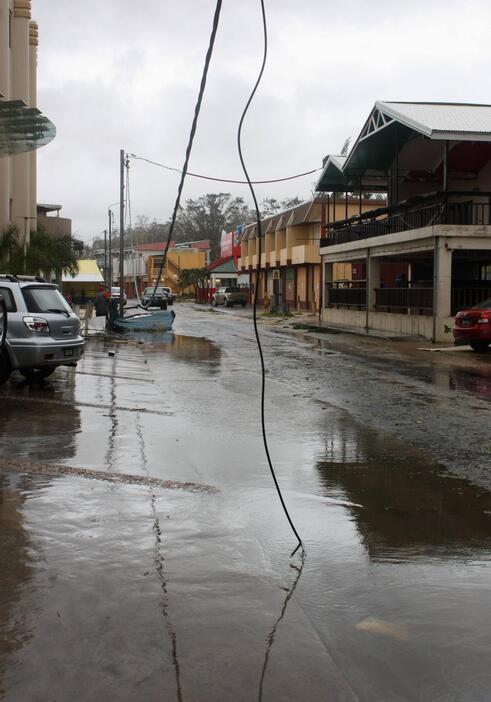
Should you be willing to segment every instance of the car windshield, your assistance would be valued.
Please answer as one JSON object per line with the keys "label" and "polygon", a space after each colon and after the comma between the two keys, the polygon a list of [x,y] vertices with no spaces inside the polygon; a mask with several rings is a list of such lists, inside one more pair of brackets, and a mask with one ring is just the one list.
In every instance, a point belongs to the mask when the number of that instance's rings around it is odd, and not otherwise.
{"label": "car windshield", "polygon": [[472,309],[491,309],[491,298],[489,298],[474,306]]}
{"label": "car windshield", "polygon": [[65,314],[70,313],[71,309],[57,289],[48,287],[27,287],[22,289],[23,295],[28,311],[32,313],[36,313],[57,312]]}
{"label": "car windshield", "polygon": [[[144,290],[144,295],[150,296],[149,295],[153,294],[154,289],[153,287],[149,287]],[[166,292],[166,289],[161,287],[157,287],[155,295],[156,294],[162,294]]]}

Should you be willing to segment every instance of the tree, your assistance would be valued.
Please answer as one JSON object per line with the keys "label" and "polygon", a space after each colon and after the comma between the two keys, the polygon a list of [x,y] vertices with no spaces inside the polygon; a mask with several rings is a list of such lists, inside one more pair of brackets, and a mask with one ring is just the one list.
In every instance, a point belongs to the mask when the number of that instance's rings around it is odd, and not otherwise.
{"label": "tree", "polygon": [[179,290],[182,291],[190,287],[194,287],[196,301],[198,301],[198,289],[206,287],[208,279],[208,270],[205,268],[202,269],[198,268],[192,269],[184,269],[180,270],[177,285]]}
{"label": "tree", "polygon": [[188,199],[184,207],[180,208],[177,217],[174,238],[177,242],[205,239],[209,239],[211,243],[211,250],[212,258],[217,258],[220,254],[221,232],[234,230],[238,225],[250,222],[251,216],[249,208],[242,198],[238,197],[233,198],[229,193],[210,193],[195,199]]}
{"label": "tree", "polygon": [[297,197],[287,198],[281,201],[279,201],[274,198],[264,198],[260,204],[260,213],[262,218],[269,217],[302,204],[302,200]]}
{"label": "tree", "polygon": [[25,251],[19,237],[19,233],[16,227],[8,227],[0,238],[0,272],[23,273],[30,275],[44,275],[49,277],[64,272],[75,276],[78,271],[78,257],[83,248],[84,243],[67,235],[58,237],[47,235],[42,225],[38,223],[38,228],[30,233],[30,241]]}

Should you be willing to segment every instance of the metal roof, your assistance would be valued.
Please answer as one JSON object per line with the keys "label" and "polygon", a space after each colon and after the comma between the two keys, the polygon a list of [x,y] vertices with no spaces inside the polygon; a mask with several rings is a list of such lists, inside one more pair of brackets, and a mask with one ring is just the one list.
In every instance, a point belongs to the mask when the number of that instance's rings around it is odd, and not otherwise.
{"label": "metal roof", "polygon": [[324,162],[324,169],[316,187],[321,191],[351,190],[359,187],[372,191],[385,191],[387,187],[387,170],[394,159],[396,153],[402,149],[407,142],[418,136],[435,141],[480,142],[491,142],[491,105],[459,103],[433,103],[411,102],[377,101],[374,106],[347,158],[336,156],[329,156]]}
{"label": "metal roof", "polygon": [[342,192],[345,188],[345,177],[343,172],[343,168],[347,158],[346,156],[336,155],[328,155],[323,162],[324,168],[316,186],[316,190],[331,191],[335,191],[337,187]]}
{"label": "metal roof", "polygon": [[455,103],[425,103],[377,101],[374,106],[386,115],[432,139],[467,140],[487,140],[491,135],[491,105],[481,104]]}

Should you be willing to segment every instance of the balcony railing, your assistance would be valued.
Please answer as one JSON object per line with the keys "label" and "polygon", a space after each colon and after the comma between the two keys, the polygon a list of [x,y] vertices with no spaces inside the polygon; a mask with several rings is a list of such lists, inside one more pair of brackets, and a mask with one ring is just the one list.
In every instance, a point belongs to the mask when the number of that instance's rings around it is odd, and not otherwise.
{"label": "balcony railing", "polygon": [[489,197],[488,202],[475,202],[470,199],[477,197],[476,193],[455,192],[448,194],[448,198],[455,197],[470,197],[469,201],[451,201],[444,199],[441,193],[429,198],[422,198],[394,207],[380,208],[365,212],[360,215],[328,224],[325,228],[325,234],[320,243],[321,247],[340,244],[415,229],[427,227],[437,224],[462,225],[491,225],[491,193],[478,193],[479,197]]}
{"label": "balcony railing", "polygon": [[477,281],[472,283],[465,283],[463,287],[461,284],[452,289],[452,314],[456,314],[457,311],[471,307],[491,297],[491,281]]}
{"label": "balcony railing", "polygon": [[358,307],[356,308],[366,307],[366,281],[352,281],[349,285],[355,285],[355,287],[334,287],[329,283],[326,284],[326,298],[328,306],[333,307]]}
{"label": "balcony railing", "polygon": [[384,311],[393,311],[397,312],[410,310],[417,314],[424,314],[432,311],[433,307],[433,287],[427,287],[425,288],[379,288],[375,289],[376,305],[377,310]]}

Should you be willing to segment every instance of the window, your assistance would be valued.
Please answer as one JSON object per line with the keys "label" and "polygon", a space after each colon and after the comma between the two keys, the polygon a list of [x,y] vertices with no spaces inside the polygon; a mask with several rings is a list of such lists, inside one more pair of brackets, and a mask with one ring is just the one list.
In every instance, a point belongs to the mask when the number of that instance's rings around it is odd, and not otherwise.
{"label": "window", "polygon": [[22,290],[28,311],[34,313],[53,311],[63,311],[70,312],[71,310],[57,289],[48,287],[29,287]]}
{"label": "window", "polygon": [[4,300],[6,304],[7,312],[15,312],[17,308],[16,307],[12,293],[10,289],[6,288],[0,287],[0,297]]}
{"label": "window", "polygon": [[481,264],[481,274],[480,279],[484,281],[491,281],[491,263]]}

